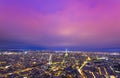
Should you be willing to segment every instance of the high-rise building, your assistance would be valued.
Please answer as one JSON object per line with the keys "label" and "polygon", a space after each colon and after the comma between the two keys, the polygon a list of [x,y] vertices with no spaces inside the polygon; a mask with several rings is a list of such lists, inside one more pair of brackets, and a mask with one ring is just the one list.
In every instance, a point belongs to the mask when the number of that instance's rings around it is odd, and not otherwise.
{"label": "high-rise building", "polygon": [[52,54],[50,54],[49,59],[49,63],[47,64],[51,65],[52,63]]}

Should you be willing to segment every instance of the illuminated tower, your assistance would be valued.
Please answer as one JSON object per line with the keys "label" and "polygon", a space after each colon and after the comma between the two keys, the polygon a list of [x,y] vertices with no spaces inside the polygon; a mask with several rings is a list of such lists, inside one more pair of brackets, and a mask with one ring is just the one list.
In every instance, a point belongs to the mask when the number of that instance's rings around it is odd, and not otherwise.
{"label": "illuminated tower", "polygon": [[64,57],[62,63],[63,64],[67,62],[69,58],[68,57],[68,50],[66,49]]}
{"label": "illuminated tower", "polygon": [[65,53],[65,57],[68,57],[68,50],[66,49]]}
{"label": "illuminated tower", "polygon": [[52,54],[50,54],[49,59],[49,63],[47,64],[51,65],[52,63]]}

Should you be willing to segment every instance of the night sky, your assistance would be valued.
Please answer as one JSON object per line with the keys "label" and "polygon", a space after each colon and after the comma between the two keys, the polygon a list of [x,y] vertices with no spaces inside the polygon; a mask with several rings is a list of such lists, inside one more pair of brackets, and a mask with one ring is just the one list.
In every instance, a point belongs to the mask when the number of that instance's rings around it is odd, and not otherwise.
{"label": "night sky", "polygon": [[116,49],[120,48],[120,0],[0,0],[0,48],[34,48],[32,47],[41,48],[57,48],[69,48],[67,47],[74,48],[85,48],[92,49],[105,48]]}

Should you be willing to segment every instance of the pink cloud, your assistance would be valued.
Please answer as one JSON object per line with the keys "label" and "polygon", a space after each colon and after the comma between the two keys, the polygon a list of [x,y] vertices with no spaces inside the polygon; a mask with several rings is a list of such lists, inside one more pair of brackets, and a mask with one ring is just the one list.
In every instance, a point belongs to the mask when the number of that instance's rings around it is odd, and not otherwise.
{"label": "pink cloud", "polygon": [[[4,6],[1,8],[0,9],[2,12],[0,14],[0,22],[11,24],[9,25],[1,26],[0,28],[6,31],[2,31],[3,32],[7,31],[8,32],[12,32],[7,34],[8,35],[12,37],[10,38],[21,40],[30,43],[40,45],[51,46],[49,45],[57,46],[55,45],[61,46],[74,45],[96,45],[98,44],[103,45],[102,43],[112,44],[113,43],[117,43],[120,38],[119,35],[120,31],[120,22],[119,24],[120,16],[120,10],[119,12],[120,4],[119,6],[120,2],[119,1],[113,3],[113,0],[107,1],[103,3],[99,1],[93,0],[91,2],[80,2],[77,0],[73,1],[71,0],[70,2],[66,3],[65,9],[57,11],[53,13],[47,14],[42,14],[44,13],[34,11],[30,9],[25,9],[12,6],[10,7],[4,7]],[[57,42],[57,43],[55,42],[56,40]],[[52,40],[54,41],[49,41]]]}

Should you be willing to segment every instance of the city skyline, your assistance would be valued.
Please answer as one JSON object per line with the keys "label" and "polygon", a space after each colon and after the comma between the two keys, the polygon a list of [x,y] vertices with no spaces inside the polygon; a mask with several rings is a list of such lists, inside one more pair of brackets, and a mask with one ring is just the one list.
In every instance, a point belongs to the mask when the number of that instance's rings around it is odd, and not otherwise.
{"label": "city skyline", "polygon": [[31,0],[27,1],[23,0],[15,1],[17,0],[0,0],[0,44],[0,48],[52,48],[72,48],[79,49],[77,48],[84,49],[100,49],[104,48],[111,49],[115,49],[119,50],[120,48],[120,34],[119,36],[120,30],[120,21],[119,23],[120,17],[120,9],[119,11],[120,5],[120,1],[118,0],[102,0],[98,1],[94,0],[56,0],[37,0],[35,1]]}

